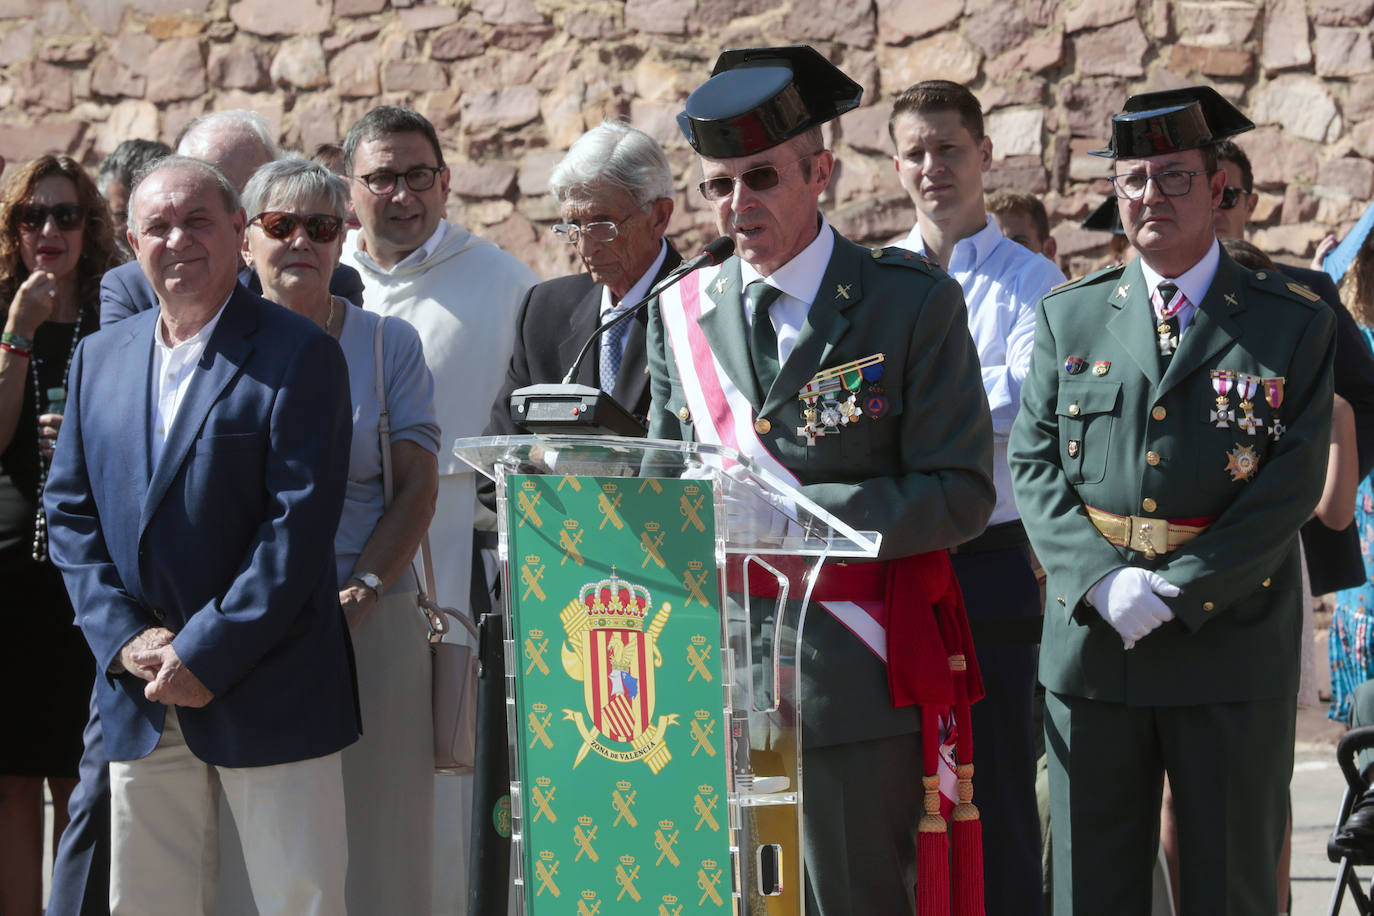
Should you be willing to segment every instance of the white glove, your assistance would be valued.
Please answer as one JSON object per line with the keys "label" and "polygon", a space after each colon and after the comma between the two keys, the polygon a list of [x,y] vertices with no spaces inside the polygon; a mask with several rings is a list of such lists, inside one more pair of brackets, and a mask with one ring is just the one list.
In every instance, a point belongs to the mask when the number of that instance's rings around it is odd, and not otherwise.
{"label": "white glove", "polygon": [[1180,594],[1180,589],[1155,573],[1138,567],[1121,567],[1107,574],[1090,589],[1086,599],[1119,634],[1128,650],[1137,642],[1164,623],[1174,619],[1174,614],[1159,597],[1175,597]]}

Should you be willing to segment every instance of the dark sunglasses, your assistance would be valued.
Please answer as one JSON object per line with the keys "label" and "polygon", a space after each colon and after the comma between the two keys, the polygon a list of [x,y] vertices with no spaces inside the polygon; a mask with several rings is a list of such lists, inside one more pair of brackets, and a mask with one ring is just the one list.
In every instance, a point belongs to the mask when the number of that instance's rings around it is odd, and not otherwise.
{"label": "dark sunglasses", "polygon": [[301,215],[284,211],[265,211],[252,218],[249,224],[258,224],[269,238],[279,241],[287,239],[294,233],[298,225],[304,224],[307,237],[312,241],[318,243],[328,243],[334,241],[338,236],[343,224],[342,218],[323,214]]}
{"label": "dark sunglasses", "polygon": [[1226,210],[1232,209],[1238,205],[1243,197],[1249,196],[1250,192],[1238,187],[1228,186],[1224,188],[1219,205],[1219,209]]}
{"label": "dark sunglasses", "polygon": [[701,194],[708,200],[719,200],[733,195],[736,181],[757,192],[766,191],[778,186],[780,179],[779,168],[800,162],[816,154],[812,153],[798,158],[790,163],[784,163],[778,166],[769,165],[748,170],[735,177],[719,177],[703,180],[698,186]]}
{"label": "dark sunglasses", "polygon": [[40,231],[45,225],[51,215],[60,231],[71,231],[81,228],[85,222],[86,211],[79,204],[67,203],[50,206],[28,203],[17,206],[17,219],[19,227],[32,231]]}

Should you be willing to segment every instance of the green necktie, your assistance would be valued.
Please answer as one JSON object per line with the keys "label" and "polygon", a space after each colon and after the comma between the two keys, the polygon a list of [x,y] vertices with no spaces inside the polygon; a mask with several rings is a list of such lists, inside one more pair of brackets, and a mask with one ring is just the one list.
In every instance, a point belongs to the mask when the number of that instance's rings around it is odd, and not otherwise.
{"label": "green necktie", "polygon": [[770,306],[781,294],[781,290],[759,280],[749,283],[745,291],[745,301],[753,317],[750,334],[750,352],[756,378],[759,383],[762,395],[766,396],[777,376],[780,368],[778,341],[769,313]]}

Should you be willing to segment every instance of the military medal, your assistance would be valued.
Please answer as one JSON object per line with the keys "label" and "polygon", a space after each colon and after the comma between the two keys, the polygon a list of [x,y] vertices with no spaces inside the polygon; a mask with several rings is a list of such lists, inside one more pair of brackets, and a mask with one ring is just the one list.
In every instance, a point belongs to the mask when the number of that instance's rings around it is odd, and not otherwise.
{"label": "military medal", "polygon": [[1241,399],[1239,407],[1245,413],[1237,422],[1237,426],[1253,437],[1256,433],[1257,428],[1262,428],[1263,424],[1254,416],[1253,410],[1254,404],[1252,399],[1259,389],[1260,380],[1258,376],[1245,373],[1238,373],[1236,380],[1236,390]]}
{"label": "military medal", "polygon": [[878,382],[882,379],[884,354],[879,353],[819,372],[799,390],[798,397],[803,402],[802,413],[803,425],[797,428],[797,435],[805,438],[807,446],[813,446],[818,438],[839,432],[840,428],[859,421],[866,414],[874,420],[886,414],[889,405]]}
{"label": "military medal", "polygon": [[1276,441],[1282,436],[1286,428],[1279,420],[1279,409],[1283,401],[1285,377],[1280,377],[1262,379],[1262,385],[1266,400],[1272,411],[1272,423],[1269,430],[1271,438]]}
{"label": "military medal", "polygon": [[1108,373],[1111,364],[1110,361],[1101,360],[1094,362],[1093,375],[1100,377],[1104,376]]}
{"label": "military medal", "polygon": [[1080,357],[1074,356],[1070,356],[1065,360],[1064,368],[1067,374],[1074,375],[1082,373],[1086,367],[1086,360]]}
{"label": "military medal", "polygon": [[1166,307],[1158,290],[1150,302],[1157,316],[1157,321],[1158,349],[1161,357],[1170,358],[1178,347],[1179,337],[1170,321],[1178,314],[1187,302],[1187,298],[1175,289],[1172,298],[1172,303]]}
{"label": "military medal", "polygon": [[1225,370],[1213,369],[1210,374],[1213,388],[1217,395],[1215,408],[1210,412],[1209,419],[1217,428],[1228,428],[1231,420],[1235,418],[1233,410],[1229,408],[1229,394],[1235,378],[1234,370]]}
{"label": "military medal", "polygon": [[1077,458],[1080,450],[1080,440],[1074,439],[1067,440],[1066,446],[1067,456],[1071,459]]}
{"label": "military medal", "polygon": [[1243,446],[1237,443],[1235,449],[1228,453],[1228,462],[1225,469],[1231,474],[1232,481],[1247,482],[1255,473],[1258,467],[1259,459],[1253,446]]}
{"label": "military medal", "polygon": [[1171,357],[1178,344],[1178,336],[1173,334],[1173,327],[1166,321],[1160,321],[1157,326],[1159,354],[1163,357]]}

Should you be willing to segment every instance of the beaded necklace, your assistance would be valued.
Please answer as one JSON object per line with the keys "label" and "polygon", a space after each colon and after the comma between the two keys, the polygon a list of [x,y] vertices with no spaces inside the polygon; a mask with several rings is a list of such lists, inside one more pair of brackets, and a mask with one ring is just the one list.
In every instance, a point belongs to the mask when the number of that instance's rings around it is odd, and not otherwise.
{"label": "beaded necklace", "polygon": [[[81,336],[81,329],[84,318],[84,312],[79,311],[63,370],[61,388],[51,392],[45,392],[41,386],[38,369],[41,360],[36,353],[30,358],[30,372],[34,393],[35,419],[43,413],[44,400],[49,400],[49,405],[58,400],[62,400],[64,409],[70,370],[76,348]],[[44,456],[40,446],[38,453],[37,503],[32,554],[34,560],[43,562],[48,560],[48,544],[46,515],[43,504],[43,496],[51,459]],[[60,390],[58,398],[50,396]]]}

